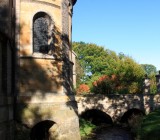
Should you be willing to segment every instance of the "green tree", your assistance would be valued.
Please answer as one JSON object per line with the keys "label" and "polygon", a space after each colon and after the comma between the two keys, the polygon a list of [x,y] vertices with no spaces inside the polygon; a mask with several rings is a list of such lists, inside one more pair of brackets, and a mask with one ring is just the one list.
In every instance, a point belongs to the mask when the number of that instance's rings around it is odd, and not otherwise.
{"label": "green tree", "polygon": [[155,66],[151,64],[141,64],[142,67],[149,78],[150,80],[151,85],[150,87],[150,91],[153,95],[154,94],[157,92],[156,82],[156,78],[155,78],[157,70]]}
{"label": "green tree", "polygon": [[82,80],[83,82],[83,77],[85,76],[84,69],[81,65],[79,60],[77,58],[76,61],[76,65],[75,63],[76,69],[76,80],[77,88],[81,83]]}
{"label": "green tree", "polygon": [[150,82],[150,92],[153,94],[157,93],[157,89],[156,80],[155,74],[156,75],[155,73],[151,73],[149,76]]}
{"label": "green tree", "polygon": [[131,57],[127,56],[126,57],[124,54],[123,59],[119,59],[121,60],[118,65],[117,72],[119,74],[117,74],[120,79],[121,87],[122,85],[123,89],[127,89],[125,91],[129,93],[133,93],[142,92],[142,88],[143,78],[145,73],[144,71],[139,64],[134,61]]}
{"label": "green tree", "polygon": [[[73,42],[73,50],[76,52],[77,56],[78,61],[79,59],[80,64],[84,70],[85,76],[82,78],[84,82],[89,81],[87,80],[94,76],[99,76],[106,73],[106,69],[110,69],[114,67],[109,66],[112,64],[113,66],[116,62],[116,58],[117,60],[118,58],[115,52],[109,50],[105,50],[102,46],[98,46],[95,44],[87,44],[83,42]],[[109,70],[108,71],[109,73]]]}
{"label": "green tree", "polygon": [[107,54],[103,47],[100,47],[95,44],[87,44],[83,42],[78,42],[80,43],[73,42],[73,49],[77,54],[77,56],[80,61],[81,66],[84,68],[86,76],[87,75],[89,75],[94,74],[98,72],[98,73],[103,71],[106,66],[107,68],[106,60]]}
{"label": "green tree", "polygon": [[[92,91],[92,88],[93,82],[98,80],[101,76],[105,75],[109,77],[115,76],[117,80],[108,81],[111,79],[109,78],[108,77],[107,81],[101,83],[103,83],[102,88],[107,89],[109,87],[115,88],[116,87],[121,90],[117,90],[116,92],[127,93],[133,93],[140,92],[142,88],[142,81],[145,73],[142,67],[132,59],[132,58],[121,53],[118,56],[115,52],[108,49],[104,49],[104,47],[96,45],[97,44],[90,44],[82,42],[73,42],[73,50],[77,53],[77,57],[79,61],[80,64],[84,70],[84,76],[82,76],[80,83],[84,83],[88,84],[91,88]],[[108,86],[108,87],[105,87],[105,83]]]}
{"label": "green tree", "polygon": [[151,64],[141,64],[142,67],[145,71],[147,75],[154,74],[156,74],[157,70],[155,66]]}

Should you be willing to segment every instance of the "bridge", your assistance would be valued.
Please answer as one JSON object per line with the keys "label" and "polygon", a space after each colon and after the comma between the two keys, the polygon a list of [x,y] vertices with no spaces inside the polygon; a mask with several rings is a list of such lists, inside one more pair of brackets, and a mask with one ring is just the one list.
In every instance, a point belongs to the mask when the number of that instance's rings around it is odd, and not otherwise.
{"label": "bridge", "polygon": [[116,95],[101,95],[89,94],[85,96],[76,96],[76,98],[78,106],[78,111],[79,115],[86,115],[88,111],[89,114],[94,116],[91,117],[99,117],[97,113],[101,112],[101,114],[106,114],[113,122],[126,121],[131,114],[147,114],[155,110],[156,109],[160,108],[160,94],[134,94]]}

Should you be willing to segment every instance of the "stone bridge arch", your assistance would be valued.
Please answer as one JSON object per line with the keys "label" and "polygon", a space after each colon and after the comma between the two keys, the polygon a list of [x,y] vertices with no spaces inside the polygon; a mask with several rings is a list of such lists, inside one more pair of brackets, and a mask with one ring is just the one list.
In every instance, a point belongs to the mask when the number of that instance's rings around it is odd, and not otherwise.
{"label": "stone bridge arch", "polygon": [[156,109],[160,108],[160,94],[154,94],[156,95],[150,94],[136,94],[114,95],[101,95],[89,94],[91,95],[81,96],[77,96],[76,98],[78,105],[78,113],[81,114],[87,110],[96,109],[100,110],[104,112],[110,116],[112,118],[113,122],[119,122],[123,116],[128,116],[126,112],[127,112],[130,114],[137,114],[138,111],[140,115],[140,113],[143,114],[147,114],[151,112]]}
{"label": "stone bridge arch", "polygon": [[84,119],[88,121],[89,121],[95,125],[111,124],[113,124],[113,122],[111,116],[104,112],[98,109],[91,109],[87,110],[81,113],[80,118]]}
{"label": "stone bridge arch", "polygon": [[128,122],[133,120],[131,119],[136,119],[138,117],[144,116],[145,114],[141,109],[133,108],[128,110],[121,116],[120,122],[123,123],[130,123]]}

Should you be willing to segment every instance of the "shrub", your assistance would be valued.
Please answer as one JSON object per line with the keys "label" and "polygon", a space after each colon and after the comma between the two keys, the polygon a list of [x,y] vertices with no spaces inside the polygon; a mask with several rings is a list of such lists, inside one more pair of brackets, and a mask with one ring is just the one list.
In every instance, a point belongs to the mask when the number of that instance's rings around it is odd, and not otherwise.
{"label": "shrub", "polygon": [[81,84],[78,88],[77,87],[76,94],[86,94],[90,93],[90,87],[89,86],[85,84]]}
{"label": "shrub", "polygon": [[133,93],[137,93],[141,92],[141,85],[140,83],[142,82],[137,82],[132,80],[128,81],[124,79],[127,78],[123,76],[119,76],[114,74],[110,76],[104,75],[98,78],[98,80],[94,81],[93,84],[92,91],[97,94],[124,94]]}
{"label": "shrub", "polygon": [[89,121],[83,120],[85,119],[81,119],[79,120],[80,122],[80,134],[82,138],[90,137],[88,136],[91,135],[93,131],[96,127],[96,126]]}
{"label": "shrub", "polygon": [[137,93],[139,89],[138,88],[138,83],[136,82],[131,83],[128,87],[128,92],[131,93]]}
{"label": "shrub", "polygon": [[117,76],[113,75],[110,77],[106,75],[102,75],[104,76],[99,77],[99,79],[94,82],[93,83],[93,88],[92,89],[94,93],[99,94],[111,94],[115,92],[115,82],[114,82],[116,78],[116,77]]}

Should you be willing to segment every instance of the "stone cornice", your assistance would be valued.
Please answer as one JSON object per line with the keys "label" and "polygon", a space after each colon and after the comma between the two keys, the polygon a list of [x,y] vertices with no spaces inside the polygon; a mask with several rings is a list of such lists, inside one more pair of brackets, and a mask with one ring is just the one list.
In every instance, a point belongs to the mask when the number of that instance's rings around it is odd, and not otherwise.
{"label": "stone cornice", "polygon": [[70,3],[72,3],[72,5],[76,5],[74,4],[78,1],[76,0],[69,0]]}
{"label": "stone cornice", "polygon": [[72,0],[73,6],[75,4],[77,0]]}

